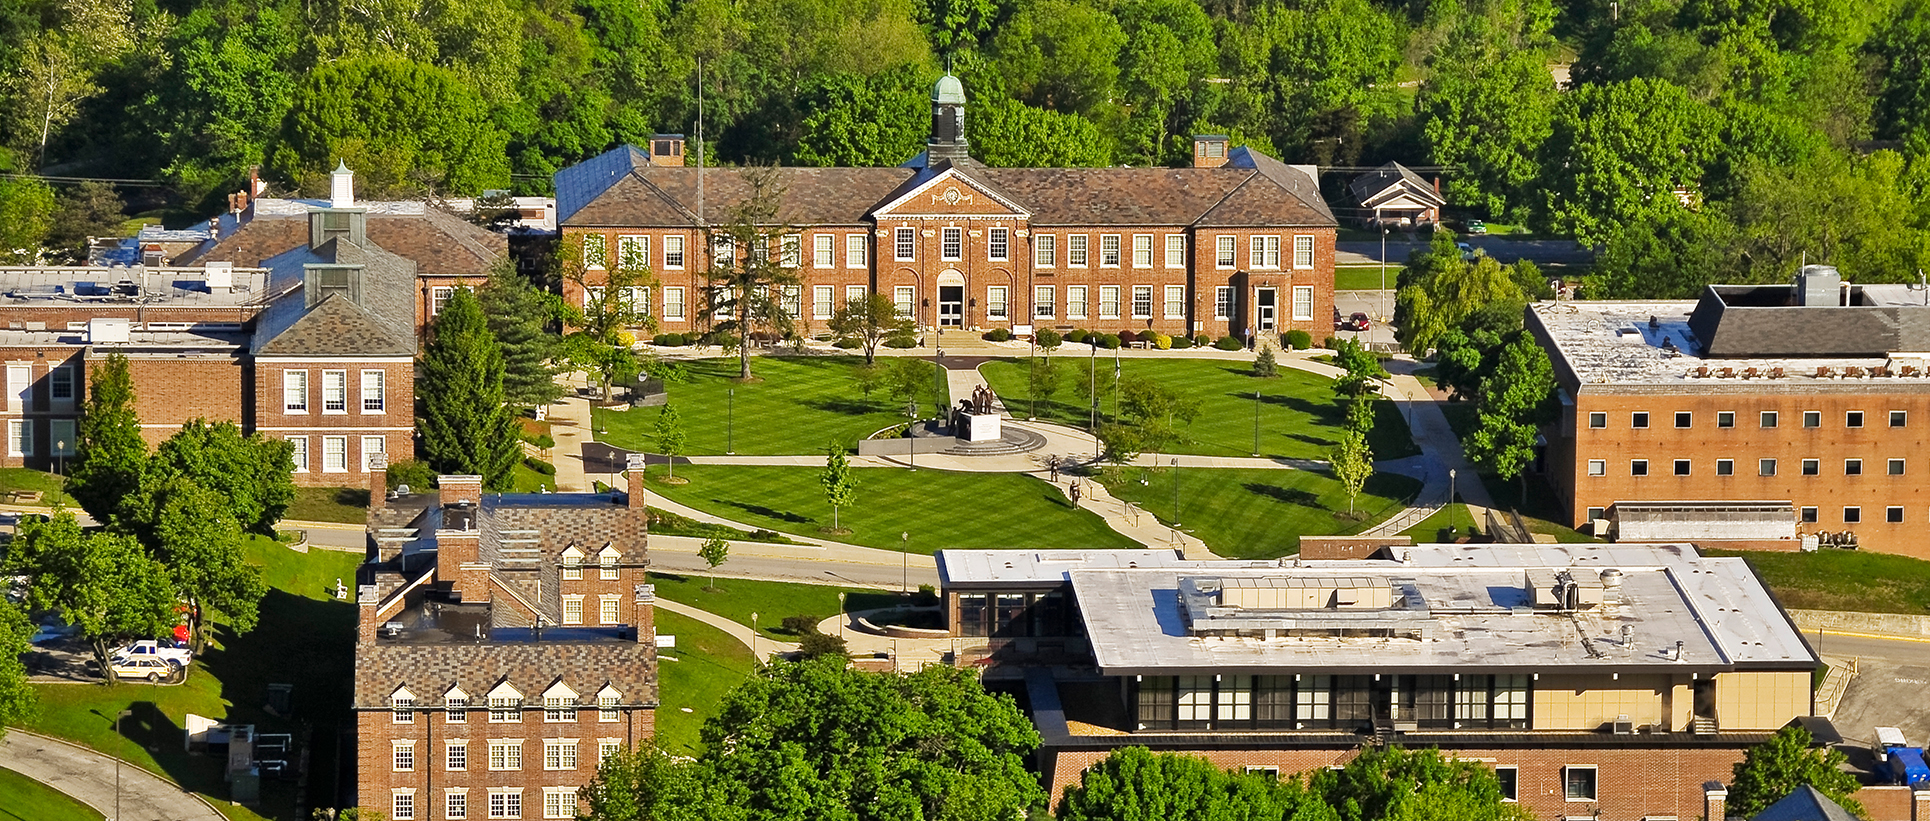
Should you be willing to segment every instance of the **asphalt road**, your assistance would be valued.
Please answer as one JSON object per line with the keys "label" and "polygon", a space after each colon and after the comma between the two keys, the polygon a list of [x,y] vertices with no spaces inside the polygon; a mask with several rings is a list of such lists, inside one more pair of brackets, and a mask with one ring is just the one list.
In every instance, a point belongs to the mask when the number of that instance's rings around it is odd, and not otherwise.
{"label": "asphalt road", "polygon": [[[715,571],[719,577],[808,582],[821,584],[898,590],[902,587],[913,591],[923,584],[937,585],[937,572],[929,566],[929,558],[923,568],[908,561],[903,564],[836,562],[808,557],[734,556]],[[704,576],[712,572],[707,563],[693,552],[658,546],[667,539],[653,537],[650,558],[652,571]]]}
{"label": "asphalt road", "polygon": [[1825,656],[1858,658],[1859,672],[1849,685],[1831,723],[1845,739],[1851,764],[1867,771],[1874,763],[1866,748],[1875,741],[1874,726],[1898,726],[1912,744],[1921,745],[1930,740],[1930,700],[1922,697],[1930,685],[1930,640],[1872,637],[1826,633],[1819,637],[1814,631],[1805,634],[1807,640]]}
{"label": "asphalt road", "polygon": [[[1584,264],[1593,261],[1593,252],[1567,240],[1511,240],[1488,236],[1469,236],[1458,238],[1505,264],[1526,258],[1540,265],[1555,264]],[[1378,241],[1348,242],[1336,243],[1336,265],[1378,264],[1381,260],[1382,243]],[[1427,241],[1406,242],[1404,237],[1390,235],[1385,245],[1387,261],[1391,264],[1404,264],[1413,251],[1427,248]]]}

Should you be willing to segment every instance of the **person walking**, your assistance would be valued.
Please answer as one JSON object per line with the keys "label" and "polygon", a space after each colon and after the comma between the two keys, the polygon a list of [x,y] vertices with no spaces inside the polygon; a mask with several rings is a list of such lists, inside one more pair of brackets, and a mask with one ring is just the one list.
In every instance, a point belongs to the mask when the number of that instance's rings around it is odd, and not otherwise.
{"label": "person walking", "polygon": [[1081,494],[1080,484],[1074,481],[1070,486],[1070,495],[1073,507],[1078,508]]}

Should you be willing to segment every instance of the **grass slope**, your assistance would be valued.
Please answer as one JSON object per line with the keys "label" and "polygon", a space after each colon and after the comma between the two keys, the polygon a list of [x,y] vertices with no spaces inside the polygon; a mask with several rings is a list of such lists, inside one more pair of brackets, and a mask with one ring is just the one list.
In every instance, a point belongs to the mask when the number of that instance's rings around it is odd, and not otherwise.
{"label": "grass slope", "polygon": [[1923,615],[1930,612],[1930,561],[1895,555],[1833,549],[1807,553],[1779,553],[1752,551],[1703,551],[1706,556],[1740,556],[1750,564],[1786,608],[1835,610]]}
{"label": "grass slope", "polygon": [[[1178,453],[1217,456],[1249,456],[1254,452],[1255,392],[1259,392],[1260,455],[1278,458],[1326,459],[1344,424],[1344,408],[1335,398],[1330,379],[1281,366],[1277,378],[1261,379],[1250,376],[1250,365],[1215,360],[1120,358],[1121,372],[1143,374],[1178,393],[1201,400],[1200,414],[1192,424],[1179,426],[1186,440],[1174,448]],[[1083,346],[1066,346],[1054,359],[1070,369],[1050,402],[1038,402],[1039,417],[1081,428],[1087,427],[1089,415],[1084,396],[1091,363]],[[1394,459],[1419,453],[1396,403],[1376,399],[1374,428],[1369,440],[1376,459]],[[989,362],[979,369],[1015,417],[1031,413],[1027,365],[1018,359]],[[1114,409],[1112,391],[1101,391],[1101,420]],[[1114,364],[1102,355],[1096,362],[1102,381]]]}
{"label": "grass slope", "polygon": [[103,818],[102,814],[56,790],[11,770],[0,769],[0,821],[98,821]]}
{"label": "grass slope", "polygon": [[286,519],[355,524],[363,524],[366,520],[369,492],[367,488],[311,487],[296,487],[294,500],[285,515]]}
{"label": "grass slope", "polygon": [[0,497],[13,492],[30,491],[43,493],[41,504],[52,505],[58,503],[71,508],[76,507],[74,501],[62,489],[64,485],[64,478],[55,474],[28,468],[0,468]]}
{"label": "grass slope", "polygon": [[794,641],[798,638],[781,630],[781,620],[788,616],[808,615],[820,620],[839,614],[838,593],[846,593],[845,612],[895,606],[902,600],[896,593],[878,590],[727,578],[719,578],[712,592],[707,576],[651,573],[650,578],[656,585],[657,594],[663,598],[711,612],[748,627],[752,625],[750,614],[759,614],[757,626],[761,634],[777,640]]}
{"label": "grass slope", "polygon": [[[753,373],[760,381],[749,384],[736,383],[737,359],[700,359],[687,363],[691,377],[689,382],[666,385],[669,402],[678,409],[687,436],[686,455],[724,454],[728,448],[745,455],[780,455],[820,453],[833,441],[849,446],[882,428],[905,420],[903,408],[877,392],[867,401],[852,383],[852,375],[862,363],[862,357],[753,357]],[[654,429],[660,411],[657,407],[614,411],[600,409],[593,411],[598,440],[620,448],[656,452]],[[931,413],[935,401],[929,395],[921,404],[921,413]]]}
{"label": "grass slope", "polygon": [[716,628],[691,618],[659,609],[654,617],[658,634],[675,636],[677,647],[660,651],[659,675],[660,701],[656,725],[656,737],[666,751],[681,755],[694,755],[698,750],[701,726],[727,692],[752,674],[754,657],[748,647]]}
{"label": "grass slope", "polygon": [[[1355,522],[1336,517],[1334,511],[1347,511],[1347,496],[1340,483],[1319,472],[1259,469],[1181,469],[1178,479],[1180,528],[1203,540],[1212,551],[1224,557],[1267,558],[1296,553],[1301,535],[1353,534],[1403,508],[1405,500],[1420,490],[1420,481],[1385,473],[1370,478],[1355,507],[1365,518]],[[1129,469],[1114,473],[1105,485],[1113,495],[1131,502],[1170,526],[1175,510],[1174,471]]]}
{"label": "grass slope", "polygon": [[[1019,474],[971,474],[929,470],[881,469],[856,469],[856,502],[839,512],[839,524],[853,532],[835,537],[837,541],[892,550],[901,549],[900,532],[910,534],[907,550],[923,555],[947,548],[1101,548],[1136,546],[1090,512],[1071,509],[1060,492],[1040,481]],[[682,504],[735,521],[810,538],[825,538],[818,528],[831,525],[832,515],[819,480],[820,468],[801,467],[681,465],[676,474],[691,481],[684,485],[651,484],[652,491]],[[652,466],[650,476],[662,476],[662,467]]]}

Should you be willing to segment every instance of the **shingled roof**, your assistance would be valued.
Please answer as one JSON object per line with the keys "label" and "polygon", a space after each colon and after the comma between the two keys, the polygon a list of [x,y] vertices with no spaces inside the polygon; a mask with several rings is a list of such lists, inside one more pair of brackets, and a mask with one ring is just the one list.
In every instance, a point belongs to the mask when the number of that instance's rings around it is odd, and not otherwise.
{"label": "shingled roof", "polygon": [[[379,248],[363,248],[339,239],[332,239],[310,250],[305,244],[263,261],[270,270],[269,292],[276,295],[257,320],[254,338],[254,354],[270,356],[409,356],[415,355],[414,312],[415,265],[412,261]],[[301,285],[307,265],[355,265],[361,267],[360,304],[332,295],[309,308]]]}
{"label": "shingled roof", "polygon": [[[485,275],[507,252],[507,239],[427,204],[417,202],[363,203],[368,215],[366,232],[370,243],[415,262],[420,274],[432,276]],[[265,267],[264,261],[307,243],[309,237],[306,211],[327,206],[319,201],[263,199],[253,204],[253,217],[242,221],[231,215],[223,216],[219,239],[206,241],[175,258],[174,265],[197,265],[212,261],[228,261],[243,267]]]}

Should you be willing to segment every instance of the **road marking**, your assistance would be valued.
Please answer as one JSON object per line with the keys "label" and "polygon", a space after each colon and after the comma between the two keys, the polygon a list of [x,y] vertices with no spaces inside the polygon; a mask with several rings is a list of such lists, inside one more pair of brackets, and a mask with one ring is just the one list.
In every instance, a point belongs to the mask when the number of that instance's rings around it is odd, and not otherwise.
{"label": "road marking", "polygon": [[1879,634],[1831,630],[1814,630],[1806,632],[1822,635],[1833,635],[1880,640],[1898,641],[1930,644],[1930,638]]}

